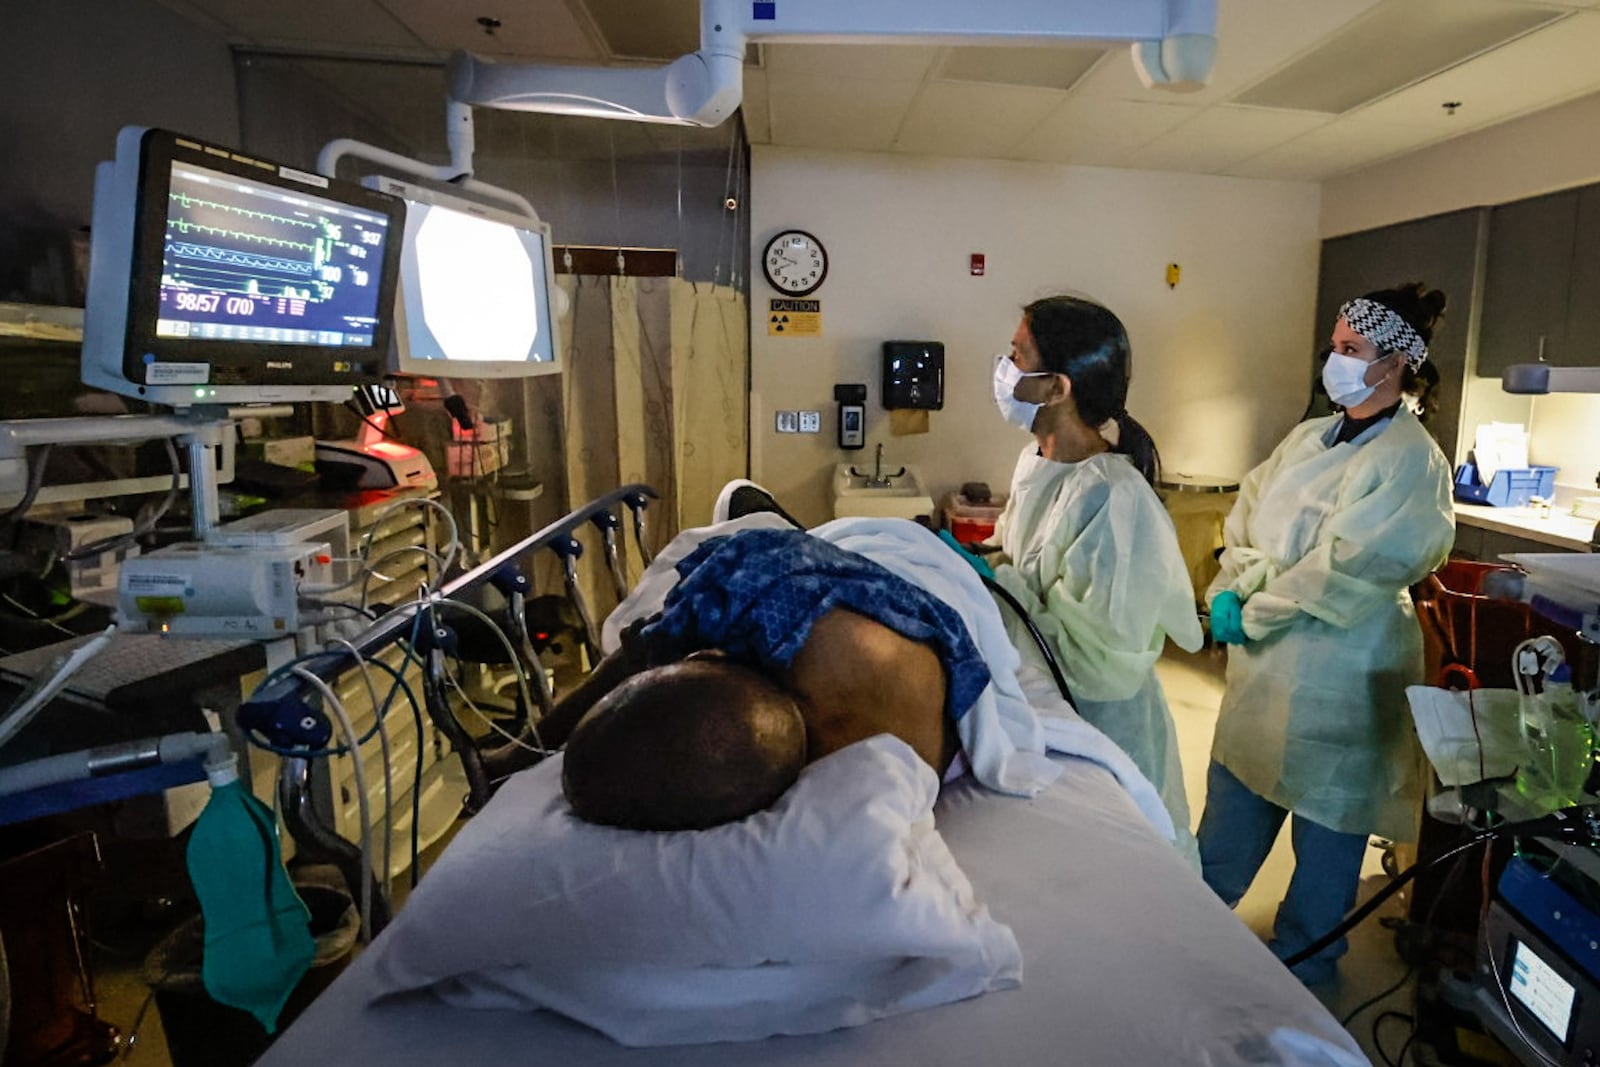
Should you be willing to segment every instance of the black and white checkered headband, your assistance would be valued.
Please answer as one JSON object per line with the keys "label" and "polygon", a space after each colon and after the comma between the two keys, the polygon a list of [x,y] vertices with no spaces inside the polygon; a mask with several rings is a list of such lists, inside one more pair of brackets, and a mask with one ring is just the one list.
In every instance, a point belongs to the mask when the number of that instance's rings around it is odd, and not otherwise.
{"label": "black and white checkered headband", "polygon": [[1373,343],[1381,354],[1404,353],[1409,366],[1414,372],[1428,357],[1427,344],[1401,316],[1386,305],[1364,298],[1359,298],[1342,305],[1340,315],[1352,330]]}

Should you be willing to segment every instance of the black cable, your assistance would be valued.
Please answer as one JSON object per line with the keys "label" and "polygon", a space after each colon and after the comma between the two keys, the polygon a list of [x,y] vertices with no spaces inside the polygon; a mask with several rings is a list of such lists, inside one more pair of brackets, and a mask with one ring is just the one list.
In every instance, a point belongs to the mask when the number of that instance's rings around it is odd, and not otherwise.
{"label": "black cable", "polygon": [[1425,861],[1418,861],[1397,876],[1366,903],[1353,911],[1331,930],[1283,961],[1286,967],[1292,967],[1314,956],[1335,942],[1372,913],[1418,874],[1476,846],[1500,837],[1519,836],[1588,843],[1600,841],[1600,804],[1563,809],[1541,817],[1514,823],[1506,823],[1477,833],[1469,840]]}
{"label": "black cable", "polygon": [[1378,891],[1369,901],[1357,908],[1331,930],[1298,952],[1283,960],[1284,965],[1291,968],[1312,957],[1334,943],[1367,917],[1421,872],[1431,868],[1496,836],[1499,831],[1482,831],[1465,842],[1426,861],[1418,861],[1395,877],[1389,884]]}
{"label": "black cable", "polygon": [[1371,1044],[1388,1067],[1399,1067],[1399,1060],[1391,1060],[1381,1042],[1379,1033],[1381,1025],[1386,1019],[1395,1018],[1410,1023],[1412,1031],[1400,1054],[1400,1060],[1404,1057],[1405,1051],[1414,1039],[1416,1030],[1416,1021],[1413,1015],[1391,1010],[1380,1013],[1374,1020],[1371,1029]]}
{"label": "black cable", "polygon": [[1038,646],[1056,683],[1062,697],[1070,704],[1073,700],[1068,684],[1052,649],[1025,609],[1015,597],[991,578],[980,574],[980,578],[985,586],[1016,613]]}
{"label": "black cable", "polygon": [[383,426],[376,423],[366,414],[360,411],[354,401],[346,401],[344,406],[370,427],[380,433],[382,437],[402,443],[400,438]]}
{"label": "black cable", "polygon": [[1342,1027],[1347,1027],[1352,1020],[1363,1011],[1398,991],[1416,972],[1416,965],[1409,966],[1400,979],[1395,982],[1389,987],[1370,997],[1352,1009],[1339,1020]]}

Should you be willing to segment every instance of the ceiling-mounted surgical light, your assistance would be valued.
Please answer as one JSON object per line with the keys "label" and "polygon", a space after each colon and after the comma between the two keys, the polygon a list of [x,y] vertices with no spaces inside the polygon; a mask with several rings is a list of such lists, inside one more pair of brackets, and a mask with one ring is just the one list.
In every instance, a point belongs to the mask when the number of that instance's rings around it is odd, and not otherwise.
{"label": "ceiling-mounted surgical light", "polygon": [[664,67],[650,69],[497,64],[461,51],[451,58],[448,74],[451,98],[463,104],[659,123],[707,126],[719,125],[741,105],[745,51],[751,41],[969,44],[1134,43],[1133,64],[1146,87],[1193,92],[1208,81],[1216,53],[1216,0],[1160,0],[1138,3],[1108,3],[1103,0],[989,0],[980,6],[948,0],[782,0],[759,4],[740,0],[701,0],[701,49]]}

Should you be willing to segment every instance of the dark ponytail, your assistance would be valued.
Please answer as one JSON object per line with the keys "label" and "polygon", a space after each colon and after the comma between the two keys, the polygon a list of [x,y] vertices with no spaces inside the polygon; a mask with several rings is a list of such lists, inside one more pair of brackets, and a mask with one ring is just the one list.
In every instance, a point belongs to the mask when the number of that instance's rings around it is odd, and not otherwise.
{"label": "dark ponytail", "polygon": [[1118,441],[1113,450],[1128,456],[1133,464],[1153,487],[1159,480],[1161,468],[1159,452],[1152,437],[1145,428],[1125,411],[1115,417],[1118,427]]}
{"label": "dark ponytail", "polygon": [[1131,350],[1124,325],[1109,309],[1090,300],[1064,295],[1035,300],[1024,308],[1025,317],[1045,371],[1065,375],[1072,383],[1072,394],[1080,419],[1093,428],[1115,419],[1120,430],[1114,451],[1128,456],[1152,486],[1159,477],[1159,454],[1149,433],[1126,412],[1126,401],[1131,372]]}
{"label": "dark ponytail", "polygon": [[[1447,304],[1447,296],[1440,290],[1429,290],[1422,282],[1410,282],[1389,289],[1366,293],[1364,298],[1384,305],[1404,319],[1426,343],[1431,344]],[[1426,424],[1437,409],[1440,375],[1436,365],[1429,359],[1414,370],[1408,363],[1402,374],[1402,392],[1416,398],[1419,420]]]}

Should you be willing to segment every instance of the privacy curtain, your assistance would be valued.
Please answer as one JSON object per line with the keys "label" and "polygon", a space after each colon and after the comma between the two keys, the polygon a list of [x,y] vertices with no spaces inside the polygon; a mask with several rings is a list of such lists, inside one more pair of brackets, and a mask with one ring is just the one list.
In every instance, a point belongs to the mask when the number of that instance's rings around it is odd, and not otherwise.
{"label": "privacy curtain", "polygon": [[[561,385],[567,507],[577,507],[621,485],[638,482],[652,486],[662,497],[647,510],[647,544],[654,553],[682,529],[707,524],[717,493],[729,479],[747,476],[748,322],[745,297],[731,287],[666,278],[581,276],[562,276],[569,304],[563,332],[566,366]],[[616,602],[598,531],[589,528],[579,535],[585,550],[580,566],[584,594],[598,623]],[[624,536],[629,581],[636,581],[643,566],[630,527]]]}

